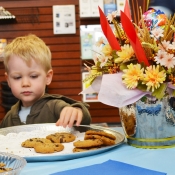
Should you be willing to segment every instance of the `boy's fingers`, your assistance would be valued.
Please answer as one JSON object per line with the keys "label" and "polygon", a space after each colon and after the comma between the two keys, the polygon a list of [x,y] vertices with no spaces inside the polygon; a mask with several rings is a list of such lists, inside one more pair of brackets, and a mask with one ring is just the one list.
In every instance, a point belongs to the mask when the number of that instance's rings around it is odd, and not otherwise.
{"label": "boy's fingers", "polygon": [[68,125],[70,127],[72,127],[75,121],[77,120],[78,112],[75,108],[72,112],[71,117],[70,115],[70,119]]}
{"label": "boy's fingers", "polygon": [[82,120],[82,112],[80,111],[78,111],[78,115],[76,123],[76,126],[79,126]]}
{"label": "boy's fingers", "polygon": [[66,127],[66,126],[71,127],[75,124],[74,123],[78,126],[80,125],[82,118],[82,113],[81,109],[78,108],[66,107],[61,111],[60,117],[58,121],[56,123],[57,126],[61,126]]}

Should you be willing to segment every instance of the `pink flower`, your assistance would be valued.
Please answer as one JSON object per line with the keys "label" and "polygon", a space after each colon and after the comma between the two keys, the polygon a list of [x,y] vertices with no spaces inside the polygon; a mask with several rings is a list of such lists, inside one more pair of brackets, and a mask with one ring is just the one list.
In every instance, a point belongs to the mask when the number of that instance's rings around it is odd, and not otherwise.
{"label": "pink flower", "polygon": [[110,23],[111,23],[116,16],[117,16],[117,11],[113,11],[112,13],[107,15],[107,18]]}
{"label": "pink flower", "polygon": [[157,54],[158,55],[154,57],[157,64],[161,64],[162,65],[163,60],[165,57],[167,53],[168,52],[166,52],[163,50],[159,50]]}
{"label": "pink flower", "polygon": [[161,50],[168,50],[170,45],[170,41],[167,41],[165,40],[163,41],[158,45]]}
{"label": "pink flower", "polygon": [[150,36],[154,38],[156,40],[161,37],[163,37],[163,34],[164,30],[160,28],[153,28],[155,29],[151,30],[151,35]]}
{"label": "pink flower", "polygon": [[168,68],[169,69],[170,68],[174,68],[175,64],[175,59],[174,54],[169,54],[167,53],[164,58],[165,59],[162,59],[161,65],[162,65]]}

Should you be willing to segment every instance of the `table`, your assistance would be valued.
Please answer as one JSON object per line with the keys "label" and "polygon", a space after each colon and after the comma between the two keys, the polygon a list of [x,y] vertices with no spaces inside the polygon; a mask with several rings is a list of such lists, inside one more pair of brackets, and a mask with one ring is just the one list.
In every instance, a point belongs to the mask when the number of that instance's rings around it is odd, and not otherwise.
{"label": "table", "polygon": [[[47,175],[65,170],[78,168],[95,164],[102,163],[110,159],[134,165],[153,170],[167,173],[167,175],[175,175],[175,148],[157,149],[147,149],[137,148],[127,145],[127,143],[118,146],[106,152],[101,153],[96,155],[70,160],[63,161],[41,162],[29,162],[22,171],[20,175]],[[122,128],[120,127],[114,127],[116,128],[111,128],[123,134]]]}

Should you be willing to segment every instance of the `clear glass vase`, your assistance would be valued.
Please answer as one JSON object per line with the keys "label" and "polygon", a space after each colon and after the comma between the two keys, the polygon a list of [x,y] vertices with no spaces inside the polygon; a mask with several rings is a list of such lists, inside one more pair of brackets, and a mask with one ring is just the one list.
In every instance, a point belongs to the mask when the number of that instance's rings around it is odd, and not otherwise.
{"label": "clear glass vase", "polygon": [[170,98],[168,96],[163,98],[164,99],[159,100],[152,96],[146,96],[141,99],[135,103],[124,107],[119,108],[119,112],[121,120],[121,123],[127,139],[127,143],[132,146],[143,148],[165,148],[174,147],[175,145],[175,112],[173,108],[175,102],[175,98],[174,97]]}

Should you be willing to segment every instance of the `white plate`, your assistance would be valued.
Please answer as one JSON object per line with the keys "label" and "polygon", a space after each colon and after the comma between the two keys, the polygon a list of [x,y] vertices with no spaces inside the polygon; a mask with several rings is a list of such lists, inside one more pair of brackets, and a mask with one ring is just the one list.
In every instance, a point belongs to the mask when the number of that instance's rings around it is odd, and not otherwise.
{"label": "white plate", "polygon": [[[55,126],[55,123],[48,123],[46,124],[40,124],[24,125],[11,127],[0,129],[0,148],[2,152],[12,153],[20,156],[25,158],[28,161],[46,161],[65,160],[78,158],[97,154],[107,151],[123,143],[125,138],[122,134],[114,130],[109,129],[104,127],[95,126],[81,125],[79,127],[75,126],[71,128],[67,128],[59,127]],[[49,134],[51,133],[60,132],[70,132],[76,135],[76,140],[83,140],[84,136],[84,133],[88,130],[95,130],[99,131],[101,130],[114,135],[116,136],[116,144],[111,146],[108,146],[94,150],[83,152],[74,153],[72,152],[73,146],[73,142],[69,143],[64,143],[65,148],[63,151],[55,153],[49,154],[43,154],[35,153],[35,152],[33,148],[25,148],[21,147],[21,142],[29,138],[40,137],[44,137]]]}

